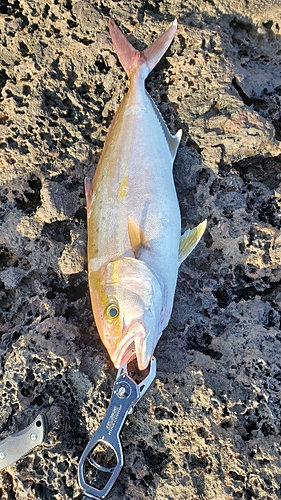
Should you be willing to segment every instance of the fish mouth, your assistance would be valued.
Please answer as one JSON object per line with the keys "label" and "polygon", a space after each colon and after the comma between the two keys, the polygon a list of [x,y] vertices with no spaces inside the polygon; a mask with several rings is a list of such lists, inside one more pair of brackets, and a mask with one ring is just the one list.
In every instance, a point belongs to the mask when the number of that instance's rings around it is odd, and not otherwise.
{"label": "fish mouth", "polygon": [[149,363],[150,357],[151,356],[147,356],[146,349],[146,342],[147,334],[144,326],[142,322],[137,321],[129,326],[125,334],[118,347],[118,348],[112,356],[112,360],[116,368],[119,369],[122,365],[126,364],[136,358],[137,358],[138,367],[140,371],[146,369]]}

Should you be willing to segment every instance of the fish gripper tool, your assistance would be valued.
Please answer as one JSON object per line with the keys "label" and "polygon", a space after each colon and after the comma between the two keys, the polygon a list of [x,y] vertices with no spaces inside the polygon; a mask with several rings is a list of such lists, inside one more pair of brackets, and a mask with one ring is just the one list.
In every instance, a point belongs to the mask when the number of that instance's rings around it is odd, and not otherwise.
{"label": "fish gripper tool", "polygon": [[123,452],[120,437],[120,433],[127,417],[133,412],[134,408],[137,403],[145,393],[155,378],[156,372],[156,359],[152,357],[148,369],[148,373],[144,379],[139,383],[135,382],[128,374],[127,364],[119,368],[114,385],[112,394],[108,409],[99,427],[89,442],[84,451],[79,462],[78,469],[78,482],[86,498],[95,500],[105,498],[115,483],[119,475],[124,463]]}

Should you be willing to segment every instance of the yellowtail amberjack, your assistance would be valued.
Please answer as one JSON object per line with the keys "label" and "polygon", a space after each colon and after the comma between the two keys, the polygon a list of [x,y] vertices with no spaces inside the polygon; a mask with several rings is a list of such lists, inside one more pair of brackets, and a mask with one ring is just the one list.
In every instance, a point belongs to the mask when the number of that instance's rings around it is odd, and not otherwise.
{"label": "yellowtail amberjack", "polygon": [[115,115],[109,130],[101,157],[92,182],[87,178],[85,182],[87,202],[88,230],[88,261],[89,283],[93,312],[99,334],[116,368],[136,357],[140,371],[147,367],[163,329],[167,326],[172,309],[179,265],[196,246],[206,228],[206,220],[192,230],[188,230],[181,236],[180,212],[172,174],[172,168],[181,137],[181,129],[175,136],[171,134],[157,107],[145,89],[145,79],[169,47],[176,33],[177,25],[176,19],[165,33],[142,53],[134,49],[112,20],[109,24],[110,33],[117,55],[130,80],[130,86]]}

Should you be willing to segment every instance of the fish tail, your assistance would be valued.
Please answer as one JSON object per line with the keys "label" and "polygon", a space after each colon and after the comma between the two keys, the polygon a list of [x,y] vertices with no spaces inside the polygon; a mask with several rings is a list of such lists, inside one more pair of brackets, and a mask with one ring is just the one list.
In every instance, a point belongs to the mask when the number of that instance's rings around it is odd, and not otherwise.
{"label": "fish tail", "polygon": [[122,65],[127,74],[130,79],[138,74],[144,81],[150,72],[156,65],[165,53],[173,40],[177,29],[177,20],[175,19],[168,29],[150,46],[142,52],[139,51],[134,48],[116,25],[112,19],[109,20],[109,28],[115,50]]}

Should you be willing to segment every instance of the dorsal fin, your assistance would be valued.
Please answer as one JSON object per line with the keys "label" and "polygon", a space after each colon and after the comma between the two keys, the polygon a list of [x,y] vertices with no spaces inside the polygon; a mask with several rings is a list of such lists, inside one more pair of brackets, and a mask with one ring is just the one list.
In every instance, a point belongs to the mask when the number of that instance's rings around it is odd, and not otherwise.
{"label": "dorsal fin", "polygon": [[187,256],[191,253],[196,246],[200,240],[206,228],[207,224],[207,220],[205,220],[197,226],[191,230],[189,229],[182,235],[180,240],[179,255],[179,266]]}
{"label": "dorsal fin", "polygon": [[143,231],[137,224],[129,215],[128,217],[128,230],[130,242],[133,252],[134,252],[135,258],[139,258],[140,254],[142,248],[146,248],[149,249],[150,247],[149,243]]}
{"label": "dorsal fin", "polygon": [[156,115],[159,121],[167,141],[171,153],[172,161],[175,158],[182,134],[182,130],[180,128],[178,131],[175,135],[172,135],[163,117],[156,104],[150,95],[147,92],[147,95],[149,98]]}

